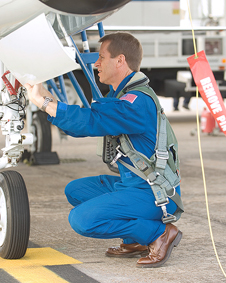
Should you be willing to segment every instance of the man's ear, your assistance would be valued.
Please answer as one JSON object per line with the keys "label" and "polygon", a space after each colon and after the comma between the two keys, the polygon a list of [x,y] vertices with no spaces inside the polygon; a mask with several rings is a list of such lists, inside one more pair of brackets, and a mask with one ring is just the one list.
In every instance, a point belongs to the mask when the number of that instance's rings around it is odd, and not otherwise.
{"label": "man's ear", "polygon": [[125,56],[122,54],[120,54],[117,59],[117,65],[120,66],[124,64],[125,62]]}

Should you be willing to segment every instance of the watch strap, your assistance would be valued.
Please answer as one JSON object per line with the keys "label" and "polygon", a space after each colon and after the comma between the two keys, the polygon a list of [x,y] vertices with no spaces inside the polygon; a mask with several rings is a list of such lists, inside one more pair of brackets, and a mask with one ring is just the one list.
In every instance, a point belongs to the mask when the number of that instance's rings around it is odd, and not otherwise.
{"label": "watch strap", "polygon": [[46,111],[46,108],[50,101],[51,102],[54,100],[52,98],[45,96],[44,95],[44,99],[45,99],[41,108],[39,109],[44,112]]}

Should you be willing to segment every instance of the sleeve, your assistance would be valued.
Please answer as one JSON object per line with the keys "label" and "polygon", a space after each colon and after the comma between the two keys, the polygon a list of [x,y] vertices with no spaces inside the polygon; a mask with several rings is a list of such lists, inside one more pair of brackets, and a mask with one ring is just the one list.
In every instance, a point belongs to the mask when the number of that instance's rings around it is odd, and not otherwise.
{"label": "sleeve", "polygon": [[[146,125],[147,114],[153,113],[153,115],[156,115],[156,108],[152,99],[141,92],[131,92],[125,95],[121,99],[111,98],[99,98],[96,102],[92,103],[91,108],[81,108],[77,105],[68,105],[62,102],[58,102],[56,117],[48,117],[49,121],[61,129],[67,134],[75,137],[96,136],[114,135],[114,136],[122,134],[141,134],[145,131]],[[147,107],[153,108],[153,111],[147,111]]]}

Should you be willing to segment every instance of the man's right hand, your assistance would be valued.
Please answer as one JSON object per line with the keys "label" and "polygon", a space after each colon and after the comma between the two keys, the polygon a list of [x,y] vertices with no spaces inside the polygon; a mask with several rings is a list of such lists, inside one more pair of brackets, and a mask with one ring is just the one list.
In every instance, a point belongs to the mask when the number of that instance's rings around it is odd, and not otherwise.
{"label": "man's right hand", "polygon": [[41,108],[44,102],[44,98],[45,96],[49,97],[53,99],[53,102],[50,102],[47,107],[46,110],[46,112],[50,115],[55,117],[56,116],[57,102],[57,101],[50,92],[46,89],[45,89],[41,83],[33,86],[29,85],[31,84],[26,83],[24,86],[27,90],[29,100],[33,103],[39,108]]}

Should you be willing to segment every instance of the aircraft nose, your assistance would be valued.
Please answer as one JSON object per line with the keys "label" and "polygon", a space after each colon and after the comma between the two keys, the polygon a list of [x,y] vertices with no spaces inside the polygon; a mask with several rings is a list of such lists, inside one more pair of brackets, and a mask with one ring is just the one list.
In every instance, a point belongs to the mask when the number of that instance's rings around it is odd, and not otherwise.
{"label": "aircraft nose", "polygon": [[112,11],[119,8],[129,2],[131,1],[129,0],[113,0],[115,1],[109,0],[63,0],[65,1],[59,0],[40,0],[42,3],[48,6],[57,10],[71,14],[86,15],[90,15],[99,14],[107,12]]}

